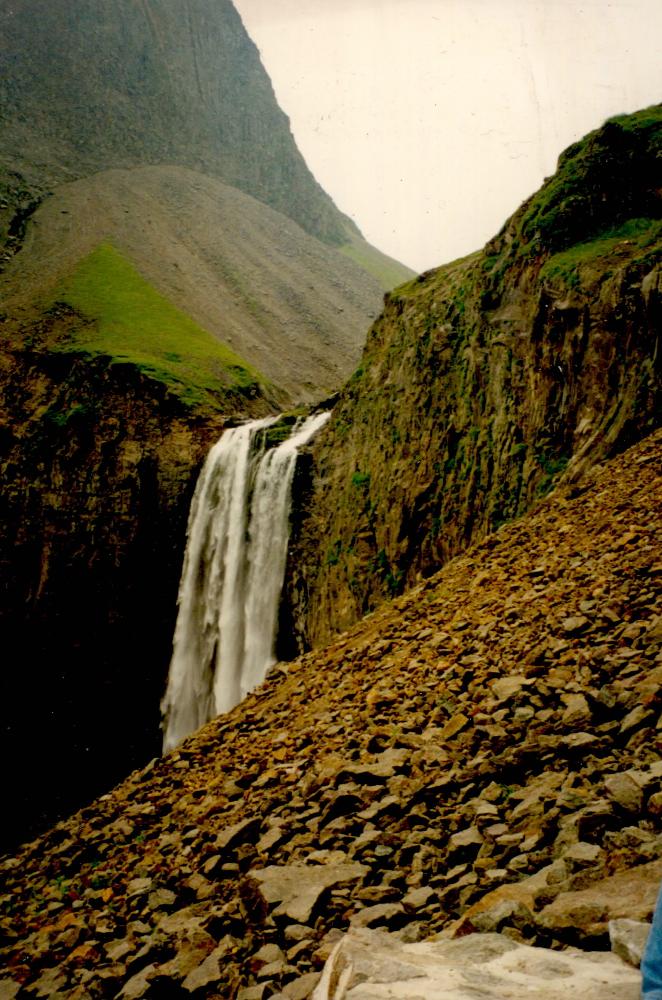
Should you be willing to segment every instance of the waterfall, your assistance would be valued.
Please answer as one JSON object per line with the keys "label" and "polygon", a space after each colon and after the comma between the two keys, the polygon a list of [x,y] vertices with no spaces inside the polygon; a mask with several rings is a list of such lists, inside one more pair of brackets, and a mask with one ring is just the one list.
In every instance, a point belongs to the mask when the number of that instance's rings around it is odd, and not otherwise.
{"label": "waterfall", "polygon": [[226,431],[209,453],[199,477],[189,515],[186,550],[179,591],[177,619],[166,693],[162,701],[164,752],[219,713],[228,711],[262,680],[275,659],[279,604],[284,577],[288,543],[291,488],[299,448],[310,440],[331,414],[322,413],[298,422],[287,440],[267,451],[265,431],[279,419],[271,416]]}

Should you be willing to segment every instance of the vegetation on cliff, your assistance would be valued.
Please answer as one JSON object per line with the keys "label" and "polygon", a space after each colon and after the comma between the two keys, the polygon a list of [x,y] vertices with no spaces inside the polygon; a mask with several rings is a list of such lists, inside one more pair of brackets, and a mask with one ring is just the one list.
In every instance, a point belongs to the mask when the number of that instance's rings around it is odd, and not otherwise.
{"label": "vegetation on cliff", "polygon": [[660,332],[662,321],[660,263],[662,259],[661,108],[655,108],[610,122],[562,155],[558,172],[513,217],[484,250],[423,275],[394,290],[369,335],[363,359],[342,394],[331,421],[315,446],[315,475],[307,516],[298,532],[291,562],[289,600],[292,627],[302,643],[319,643],[423,575],[428,575],[471,542],[523,512],[550,488],[561,473],[573,478],[657,427],[662,411]]}
{"label": "vegetation on cliff", "polygon": [[662,215],[662,196],[660,192],[660,157],[662,149],[662,105],[656,105],[631,115],[616,116],[561,154],[556,173],[514,216],[512,226],[524,250],[557,252],[579,243],[584,243],[634,218],[660,219]]}

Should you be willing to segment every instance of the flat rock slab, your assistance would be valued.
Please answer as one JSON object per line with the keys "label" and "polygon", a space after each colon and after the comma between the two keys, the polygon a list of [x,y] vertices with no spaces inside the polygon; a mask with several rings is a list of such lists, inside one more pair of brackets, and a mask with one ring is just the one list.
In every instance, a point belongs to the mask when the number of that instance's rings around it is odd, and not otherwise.
{"label": "flat rock slab", "polygon": [[369,870],[367,866],[357,863],[341,863],[337,864],[315,865],[298,864],[287,866],[272,866],[262,869],[255,869],[250,872],[250,879],[257,884],[259,892],[270,909],[273,904],[278,904],[273,911],[275,916],[287,916],[293,921],[303,924],[307,923],[318,900],[324,891],[336,885],[351,883],[361,879]]}
{"label": "flat rock slab", "polygon": [[561,952],[521,945],[500,934],[474,934],[455,941],[430,940],[413,944],[403,944],[397,936],[383,931],[358,929],[351,931],[341,939],[326,964],[320,981],[312,996],[312,1000],[443,1000],[541,1000],[565,1000],[575,996],[587,1000],[639,1000],[640,974],[612,954],[583,952],[572,949]]}
{"label": "flat rock slab", "polygon": [[593,925],[604,924],[606,928],[608,921],[626,918],[644,921],[650,920],[656,901],[662,876],[662,860],[657,860],[597,881],[585,889],[560,893],[555,900],[541,911],[540,920],[548,928],[587,928]]}

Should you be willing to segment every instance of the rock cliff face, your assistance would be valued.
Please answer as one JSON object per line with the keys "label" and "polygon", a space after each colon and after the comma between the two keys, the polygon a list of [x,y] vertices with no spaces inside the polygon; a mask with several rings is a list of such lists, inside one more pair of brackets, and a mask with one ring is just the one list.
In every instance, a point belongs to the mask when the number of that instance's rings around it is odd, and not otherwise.
{"label": "rock cliff face", "polygon": [[[3,528],[0,550],[0,631],[7,661],[0,680],[3,715],[0,753],[11,763],[6,772],[8,803],[2,838],[5,843],[79,804],[82,797],[100,792],[159,750],[158,707],[169,656],[188,507],[197,469],[227,416],[190,407],[129,365],[112,365],[108,359],[25,350],[1,355],[0,390],[3,490],[0,510]],[[246,401],[243,412],[267,412],[267,401]]]}
{"label": "rock cliff face", "polygon": [[288,608],[290,627],[301,645],[318,645],[390,596],[428,575],[472,542],[530,507],[561,474],[570,479],[644,435],[659,423],[662,407],[660,334],[662,330],[662,204],[661,192],[662,107],[613,120],[562,155],[557,172],[481,252],[421,276],[387,296],[384,312],[371,329],[361,364],[342,393],[332,419],[315,446],[313,478],[291,563]]}

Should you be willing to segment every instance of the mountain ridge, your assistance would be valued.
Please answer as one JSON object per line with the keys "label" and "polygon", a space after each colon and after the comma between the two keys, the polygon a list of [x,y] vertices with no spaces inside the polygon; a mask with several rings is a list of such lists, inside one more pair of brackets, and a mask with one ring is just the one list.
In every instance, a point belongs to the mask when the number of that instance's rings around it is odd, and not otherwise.
{"label": "mountain ridge", "polygon": [[2,160],[10,172],[18,155],[18,167],[26,161],[41,169],[47,186],[94,172],[102,167],[164,162],[177,163],[213,174],[289,215],[313,234],[332,244],[344,243],[346,229],[354,228],[312,177],[294,143],[286,116],[279,108],[256,49],[231,1],[188,0],[177,5],[167,0],[118,1],[111,16],[93,0],[82,0],[77,5],[38,0],[20,6],[5,0],[1,7],[0,65],[4,66],[0,88]]}

